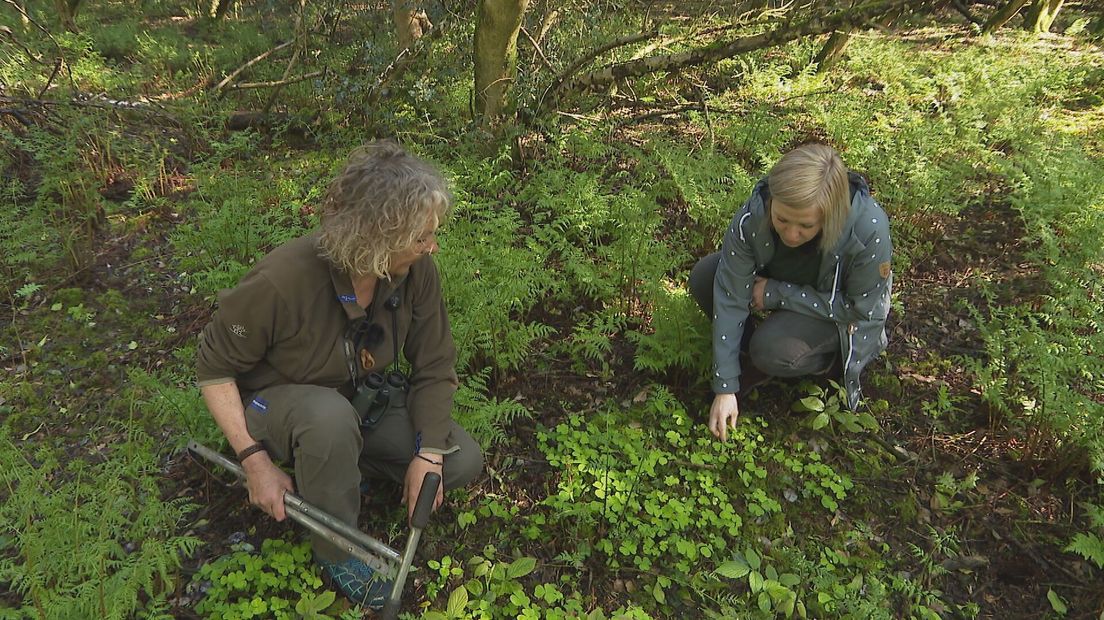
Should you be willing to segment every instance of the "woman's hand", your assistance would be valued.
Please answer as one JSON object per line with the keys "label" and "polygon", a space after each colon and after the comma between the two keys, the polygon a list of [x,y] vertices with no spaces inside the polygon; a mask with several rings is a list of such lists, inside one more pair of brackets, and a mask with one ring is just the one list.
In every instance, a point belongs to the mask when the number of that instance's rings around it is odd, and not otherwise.
{"label": "woman's hand", "polygon": [[242,464],[246,477],[246,487],[249,493],[249,499],[252,504],[258,507],[278,521],[282,521],[286,518],[284,502],[284,493],[294,491],[294,485],[292,479],[282,470],[273,463],[265,452],[260,452],[246,458]]}
{"label": "woman's hand", "polygon": [[729,428],[735,429],[739,413],[737,399],[735,394],[717,394],[711,406],[709,422],[709,428],[713,435],[722,441],[726,441]]}
{"label": "woman's hand", "polygon": [[764,299],[765,289],[768,279],[760,276],[756,276],[752,289],[752,305],[751,309],[755,311],[760,311],[764,310]]}
{"label": "woman's hand", "polygon": [[[420,494],[425,475],[430,472],[435,472],[442,477],[441,483],[438,487],[436,497],[433,504],[433,511],[437,510],[443,502],[443,467],[444,455],[423,453],[425,460],[416,456],[411,460],[404,480],[403,503],[408,507],[408,521],[411,519]],[[436,464],[430,462],[425,459],[434,460]]]}

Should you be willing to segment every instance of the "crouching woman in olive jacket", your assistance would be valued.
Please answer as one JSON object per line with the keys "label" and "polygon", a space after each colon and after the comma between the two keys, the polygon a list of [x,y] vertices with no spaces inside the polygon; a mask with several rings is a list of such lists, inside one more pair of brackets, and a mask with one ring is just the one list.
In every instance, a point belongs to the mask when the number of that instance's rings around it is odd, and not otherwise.
{"label": "crouching woman in olive jacket", "polygon": [[[819,144],[807,144],[787,153],[756,186],[724,234],[721,251],[702,258],[692,271],[689,284],[694,298],[712,320],[713,370],[712,387],[715,394],[708,425],[713,434],[723,440],[738,418],[737,393],[762,376],[791,377],[837,371],[847,394],[848,407],[855,408],[861,399],[860,373],[886,346],[885,324],[890,305],[892,245],[887,215],[872,198],[867,183],[857,174],[849,173],[835,149]],[[768,313],[751,331],[752,310]]]}

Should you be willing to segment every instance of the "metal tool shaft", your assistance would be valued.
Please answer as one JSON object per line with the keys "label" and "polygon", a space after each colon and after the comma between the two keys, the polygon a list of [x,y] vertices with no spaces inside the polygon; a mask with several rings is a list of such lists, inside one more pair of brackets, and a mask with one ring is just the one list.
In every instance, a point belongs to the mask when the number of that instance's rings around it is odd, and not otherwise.
{"label": "metal tool shaft", "polygon": [[[398,551],[339,520],[293,493],[287,492],[284,496],[285,509],[289,517],[338,546],[342,550],[359,559],[389,578],[393,578],[401,558]],[[190,451],[228,470],[241,479],[246,478],[241,466],[223,455],[192,440],[187,446]]]}

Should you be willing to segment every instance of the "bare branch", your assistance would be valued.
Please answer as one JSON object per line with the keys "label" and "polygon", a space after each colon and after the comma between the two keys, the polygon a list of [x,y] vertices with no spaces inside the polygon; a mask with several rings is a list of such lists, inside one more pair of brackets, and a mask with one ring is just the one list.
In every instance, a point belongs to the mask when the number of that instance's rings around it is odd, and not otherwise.
{"label": "bare branch", "polygon": [[299,0],[299,7],[294,28],[296,45],[292,56],[285,70],[280,84],[275,85],[274,89],[262,112],[267,113],[275,103],[284,84],[286,84],[302,53],[306,46],[306,42],[307,34],[304,30],[304,16],[306,9],[306,0]]}
{"label": "bare branch", "polygon": [[534,49],[534,56],[539,56],[547,68],[554,71],[554,67],[542,50],[537,40],[534,39],[524,27],[519,30],[530,42]]}
{"label": "bare branch", "polygon": [[551,90],[552,96],[539,106],[538,115],[546,112],[568,94],[606,86],[616,81],[662,71],[673,71],[687,67],[711,63],[753,50],[776,46],[811,35],[819,35],[838,30],[845,30],[864,23],[873,18],[916,3],[905,0],[874,0],[848,10],[844,10],[825,16],[813,17],[796,25],[784,24],[770,31],[675,54],[648,57],[620,63],[555,84]]}
{"label": "bare branch", "polygon": [[240,90],[266,88],[278,88],[290,84],[304,81],[318,77],[324,76],[327,70],[320,70],[291,78],[283,79],[275,81],[246,83],[236,84],[231,87],[232,90]]}
{"label": "bare branch", "polygon": [[255,64],[263,60],[272,54],[291,45],[295,39],[282,43],[271,49],[258,55],[241,66],[234,71],[216,85],[213,90],[217,91],[221,90],[234,80],[244,71]]}
{"label": "bare branch", "polygon": [[402,50],[396,57],[377,77],[375,82],[367,93],[364,104],[366,108],[371,108],[376,104],[386,91],[387,86],[413,64],[413,60],[431,47],[433,43],[443,35],[447,21],[441,21],[427,34],[417,40],[413,45]]}

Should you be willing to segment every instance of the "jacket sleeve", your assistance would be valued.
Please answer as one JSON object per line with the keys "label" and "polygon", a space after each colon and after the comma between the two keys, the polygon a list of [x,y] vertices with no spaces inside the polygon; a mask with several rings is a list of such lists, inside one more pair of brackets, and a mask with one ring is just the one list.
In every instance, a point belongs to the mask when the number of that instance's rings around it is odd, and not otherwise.
{"label": "jacket sleeve", "polygon": [[219,307],[201,333],[197,354],[197,379],[199,387],[232,381],[262,360],[280,332],[280,323],[289,317],[284,301],[265,276],[255,273],[247,275],[235,288],[221,291],[218,296]]}
{"label": "jacket sleeve", "polygon": [[840,275],[844,280],[841,286],[834,287],[835,291],[821,292],[810,286],[800,286],[776,280],[769,280],[764,290],[764,307],[769,310],[784,309],[817,318],[848,324],[860,321],[884,320],[888,314],[892,276],[891,271],[892,243],[884,214],[876,218],[873,231],[850,258],[849,263]]}
{"label": "jacket sleeve", "polygon": [[740,346],[751,303],[751,290],[757,270],[749,232],[744,226],[754,226],[748,219],[753,219],[749,202],[736,214],[723,239],[720,260],[714,281],[714,314],[712,326],[713,366],[712,389],[717,394],[735,393],[739,390],[740,362]]}
{"label": "jacket sleeve", "polygon": [[432,258],[426,258],[428,268],[423,276],[414,284],[411,325],[404,345],[405,355],[412,368],[408,410],[412,418],[415,433],[421,435],[420,448],[444,453],[451,450],[451,446],[446,445],[451,428],[451,415],[454,394],[459,384],[455,369],[457,355],[442,294],[439,274]]}

